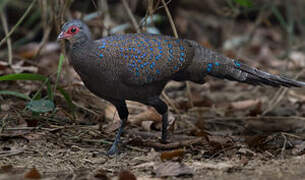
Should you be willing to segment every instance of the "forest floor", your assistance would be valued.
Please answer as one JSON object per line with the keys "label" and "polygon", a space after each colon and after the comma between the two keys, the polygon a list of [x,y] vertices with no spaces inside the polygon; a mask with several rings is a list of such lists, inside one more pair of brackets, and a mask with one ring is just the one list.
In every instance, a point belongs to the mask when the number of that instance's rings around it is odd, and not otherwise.
{"label": "forest floor", "polygon": [[[30,113],[23,110],[25,101],[15,98],[9,98],[2,101],[1,110],[3,127],[0,136],[0,179],[23,179],[23,177],[42,177],[42,179],[89,179],[111,177],[116,177],[121,172],[121,177],[129,176],[123,173],[129,172],[133,174],[139,179],[158,179],[162,177],[168,177],[172,179],[282,179],[304,179],[305,161],[305,136],[304,132],[305,122],[303,115],[304,108],[295,97],[304,97],[304,90],[294,88],[287,91],[280,103],[264,115],[260,115],[268,108],[268,99],[279,98],[276,94],[279,89],[267,87],[255,87],[234,82],[210,79],[208,83],[204,85],[192,84],[193,108],[189,105],[184,83],[169,82],[166,92],[171,101],[175,102],[177,113],[174,108],[170,107],[170,123],[168,144],[159,144],[161,118],[153,109],[134,102],[127,102],[131,113],[129,123],[123,136],[119,155],[108,157],[105,153],[109,148],[119,123],[118,118],[112,105],[94,96],[82,86],[78,85],[70,89],[76,107],[75,118],[69,117],[65,103],[60,97],[56,99],[57,108],[55,115],[43,114],[38,117],[33,117]],[[34,168],[40,175],[35,174]],[[13,83],[11,87],[17,84]]]}
{"label": "forest floor", "polygon": [[[66,91],[72,99],[73,107],[69,106],[61,93],[57,92],[54,100],[56,107],[55,111],[36,115],[25,109],[28,101],[12,96],[0,96],[0,180],[32,178],[41,179],[111,179],[131,180],[134,175],[138,180],[180,179],[305,179],[305,90],[301,88],[282,88],[260,87],[207,77],[207,83],[202,85],[191,83],[189,92],[186,83],[170,82],[167,86],[162,97],[169,106],[169,138],[167,144],[160,144],[161,117],[151,108],[135,102],[127,102],[130,113],[128,124],[122,138],[119,155],[109,157],[105,154],[110,147],[119,124],[119,119],[112,105],[90,93],[66,60],[58,86]],[[179,9],[175,18],[181,37],[195,39],[204,46],[211,47],[210,41],[223,43],[223,53],[231,57],[238,57],[242,62],[274,74],[284,74],[289,77],[305,81],[305,52],[298,49],[298,45],[291,47],[288,53],[286,40],[280,27],[254,26],[252,22],[238,22],[239,27],[231,20],[226,19],[222,20]],[[54,83],[60,51],[60,43],[48,42],[37,59],[31,61],[40,43],[30,43],[15,51],[14,66],[8,66],[6,61],[0,61],[0,75],[24,72],[42,74],[51,78],[51,82]],[[2,81],[1,90],[17,91],[33,96],[37,90],[41,89],[41,96],[48,94],[40,81]],[[246,37],[252,37],[244,44],[235,45]],[[195,19],[206,19],[199,22]]]}

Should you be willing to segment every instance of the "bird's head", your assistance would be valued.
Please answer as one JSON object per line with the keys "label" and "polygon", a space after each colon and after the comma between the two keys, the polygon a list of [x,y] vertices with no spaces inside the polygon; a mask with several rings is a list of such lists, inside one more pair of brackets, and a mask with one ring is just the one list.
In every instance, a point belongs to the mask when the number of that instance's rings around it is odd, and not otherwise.
{"label": "bird's head", "polygon": [[79,20],[73,20],[66,22],[62,27],[61,31],[57,38],[59,40],[65,39],[72,43],[85,41],[86,40],[91,40],[91,34],[89,29],[87,25],[81,21]]}

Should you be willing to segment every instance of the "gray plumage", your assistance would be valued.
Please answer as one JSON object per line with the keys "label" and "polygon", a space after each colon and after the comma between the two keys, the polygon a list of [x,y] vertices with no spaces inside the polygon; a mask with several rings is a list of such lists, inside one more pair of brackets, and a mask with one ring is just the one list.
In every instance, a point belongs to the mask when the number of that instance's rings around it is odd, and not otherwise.
{"label": "gray plumage", "polygon": [[166,83],[171,80],[182,81],[188,80],[198,83],[204,83],[204,77],[208,75],[246,83],[256,85],[261,85],[263,84],[277,87],[281,86],[292,87],[298,87],[305,86],[305,83],[274,75],[250,67],[235,60],[226,57],[201,46],[194,41],[182,39],[178,39],[168,36],[145,34],[131,34],[110,36],[99,40],[92,40],[90,30],[85,24],[78,20],[73,20],[64,24],[58,39],[67,39],[69,44],[67,48],[70,62],[89,90],[98,96],[113,103],[117,109],[122,122],[114,142],[108,154],[113,154],[117,152],[117,146],[119,139],[127,120],[128,111],[124,100],[131,100],[140,102],[147,105],[153,106],[162,116],[163,121],[162,125],[162,141],[166,142],[167,114],[167,106],[159,97]]}

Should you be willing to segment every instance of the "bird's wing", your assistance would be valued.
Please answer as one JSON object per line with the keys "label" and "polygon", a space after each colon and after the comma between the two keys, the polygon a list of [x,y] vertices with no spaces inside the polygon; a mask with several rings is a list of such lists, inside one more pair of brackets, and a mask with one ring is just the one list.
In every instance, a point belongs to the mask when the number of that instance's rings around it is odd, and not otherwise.
{"label": "bird's wing", "polygon": [[130,85],[142,85],[162,81],[166,81],[174,77],[176,73],[183,70],[191,63],[193,54],[193,49],[187,41],[173,38],[174,37],[148,34],[129,34],[123,35],[111,36],[100,41],[101,47],[99,48],[104,48],[110,44],[111,44],[112,50],[116,53],[112,53],[114,59],[119,60],[119,64],[120,68],[118,73],[123,83]]}

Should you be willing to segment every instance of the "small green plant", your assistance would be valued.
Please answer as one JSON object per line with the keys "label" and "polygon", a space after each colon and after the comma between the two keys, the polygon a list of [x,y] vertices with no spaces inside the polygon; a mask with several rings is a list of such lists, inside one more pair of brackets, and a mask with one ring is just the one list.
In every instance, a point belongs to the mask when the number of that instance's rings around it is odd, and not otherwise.
{"label": "small green plant", "polygon": [[[27,100],[28,102],[26,106],[26,109],[30,110],[33,114],[36,114],[50,112],[55,110],[54,97],[55,92],[58,90],[59,94],[60,92],[68,104],[71,110],[73,110],[74,106],[71,98],[67,92],[64,89],[57,86],[60,75],[62,70],[62,66],[64,59],[63,53],[62,55],[61,53],[59,60],[59,62],[57,70],[57,76],[56,81],[52,89],[52,86],[48,77],[38,74],[24,73],[12,74],[1,76],[0,77],[0,81],[9,81],[24,80],[39,81],[43,82],[41,88],[31,97],[25,94],[18,92],[14,91],[4,90],[0,91],[0,95],[10,95],[18,97]],[[46,86],[47,92],[47,96],[43,97],[41,97],[41,90],[42,90],[44,86]]]}

